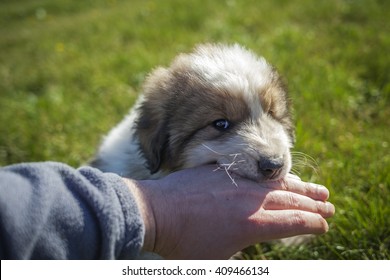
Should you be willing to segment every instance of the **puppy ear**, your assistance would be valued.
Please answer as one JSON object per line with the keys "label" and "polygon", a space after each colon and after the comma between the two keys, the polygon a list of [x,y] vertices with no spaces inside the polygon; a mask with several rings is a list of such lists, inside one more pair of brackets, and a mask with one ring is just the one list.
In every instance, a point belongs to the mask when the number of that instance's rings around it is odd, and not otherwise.
{"label": "puppy ear", "polygon": [[168,70],[162,68],[158,68],[149,75],[144,83],[143,92],[143,99],[137,109],[139,112],[139,117],[136,126],[138,136],[141,150],[146,160],[148,169],[150,170],[152,174],[157,172],[163,163],[166,156],[165,155],[168,151],[169,130],[168,126],[169,112],[167,106],[170,94],[169,85],[170,74]]}
{"label": "puppy ear", "polygon": [[[156,173],[160,168],[163,161],[164,161],[167,143],[168,143],[168,136],[166,123],[160,119],[156,119],[155,116],[148,115],[147,113],[141,116],[138,122],[137,127],[141,150],[146,160],[148,169],[151,171],[151,174]],[[141,110],[147,110],[143,112],[151,112],[146,106]]]}

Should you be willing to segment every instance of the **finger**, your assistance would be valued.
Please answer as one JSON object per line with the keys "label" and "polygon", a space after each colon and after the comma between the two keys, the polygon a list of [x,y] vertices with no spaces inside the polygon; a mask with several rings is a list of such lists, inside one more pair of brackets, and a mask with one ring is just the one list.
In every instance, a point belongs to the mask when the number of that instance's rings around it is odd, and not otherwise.
{"label": "finger", "polygon": [[319,215],[314,213],[296,210],[277,210],[275,211],[264,211],[253,216],[251,229],[254,234],[255,242],[259,242],[305,234],[322,234],[327,232],[329,228],[326,220]]}
{"label": "finger", "polygon": [[326,201],[329,197],[329,192],[327,188],[321,185],[316,184],[302,181],[298,178],[299,179],[289,176],[285,178],[277,181],[269,182],[263,186],[278,190],[283,190],[293,192],[299,194],[304,195],[313,199],[317,200]]}
{"label": "finger", "polygon": [[269,210],[298,210],[321,214],[320,215],[325,218],[328,218],[334,215],[335,211],[334,205],[329,202],[325,202],[311,199],[309,197],[291,192],[281,191],[276,190],[268,193],[263,203],[264,209]]}

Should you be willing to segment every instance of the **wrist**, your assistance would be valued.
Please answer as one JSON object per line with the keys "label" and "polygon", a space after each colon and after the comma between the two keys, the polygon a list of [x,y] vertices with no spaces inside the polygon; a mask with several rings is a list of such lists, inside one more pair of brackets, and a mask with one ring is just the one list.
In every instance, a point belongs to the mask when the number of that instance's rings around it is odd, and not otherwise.
{"label": "wrist", "polygon": [[156,228],[155,217],[153,209],[151,206],[149,197],[145,187],[141,182],[147,182],[145,181],[137,181],[125,178],[122,178],[125,182],[133,196],[136,202],[142,219],[144,224],[144,239],[143,243],[142,250],[145,251],[153,252],[155,247],[156,233]]}

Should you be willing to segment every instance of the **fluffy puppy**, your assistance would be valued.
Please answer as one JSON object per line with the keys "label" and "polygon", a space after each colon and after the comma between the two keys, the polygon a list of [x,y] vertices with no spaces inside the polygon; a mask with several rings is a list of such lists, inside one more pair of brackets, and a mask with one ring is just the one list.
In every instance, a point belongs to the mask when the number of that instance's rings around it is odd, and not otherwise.
{"label": "fluffy puppy", "polygon": [[290,171],[291,165],[290,149],[295,141],[287,94],[280,77],[276,71],[265,59],[238,45],[204,44],[196,47],[192,53],[178,55],[168,68],[158,67],[147,77],[143,87],[143,91],[133,109],[105,138],[95,158],[90,164],[102,170],[137,179],[158,178],[176,170],[212,163],[217,164],[234,181],[233,173],[256,181],[275,180],[282,178]]}

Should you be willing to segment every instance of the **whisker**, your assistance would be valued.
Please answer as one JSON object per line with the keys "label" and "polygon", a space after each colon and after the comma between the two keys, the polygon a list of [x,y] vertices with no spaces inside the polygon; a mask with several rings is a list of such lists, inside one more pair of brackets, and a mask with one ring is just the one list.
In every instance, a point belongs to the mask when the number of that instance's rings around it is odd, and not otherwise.
{"label": "whisker", "polygon": [[293,168],[291,168],[290,171],[291,174],[298,176],[302,175],[301,174],[297,169]]}
{"label": "whisker", "polygon": [[318,164],[316,160],[314,158],[309,155],[302,152],[295,151],[291,151],[291,155],[294,157],[292,158],[303,159],[307,162],[309,162],[314,165],[318,166]]}
{"label": "whisker", "polygon": [[209,150],[216,154],[225,156],[225,154],[220,153],[214,150],[205,144],[202,143],[202,147],[203,146]]}
{"label": "whisker", "polygon": [[251,146],[247,143],[237,143],[239,144],[235,144],[238,146]]}
{"label": "whisker", "polygon": [[294,175],[298,175],[302,174],[297,170],[301,169],[308,168],[312,170],[315,174],[318,174],[318,164],[316,160],[312,157],[302,152],[296,151],[291,151],[293,167],[291,168],[292,172],[297,173]]}

